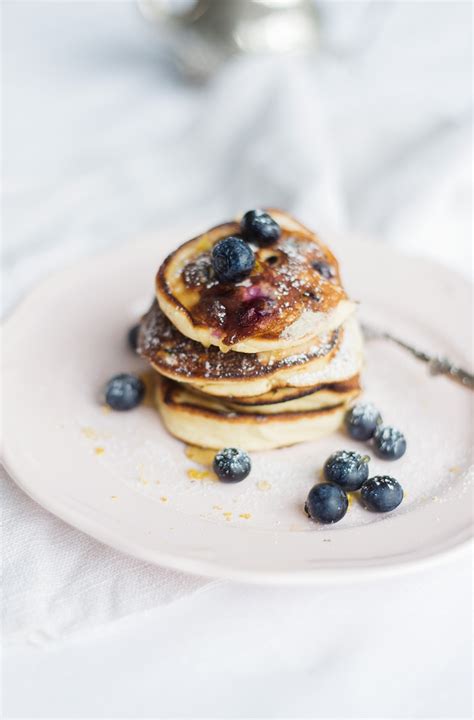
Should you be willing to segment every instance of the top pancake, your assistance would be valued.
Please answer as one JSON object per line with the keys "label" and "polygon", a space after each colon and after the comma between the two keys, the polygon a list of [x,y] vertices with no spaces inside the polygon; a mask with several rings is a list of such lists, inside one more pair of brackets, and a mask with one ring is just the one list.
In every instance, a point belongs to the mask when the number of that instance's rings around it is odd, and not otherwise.
{"label": "top pancake", "polygon": [[[256,258],[255,266],[249,277],[238,283],[221,283],[214,276],[211,263],[211,249],[222,238],[240,233],[239,222],[224,223],[185,243],[169,255],[159,270],[156,281],[156,294],[160,307],[175,327],[184,335],[206,346],[215,345],[225,352],[229,350],[246,353],[281,350],[294,347],[335,330],[352,314],[354,307],[342,287],[336,258],[317,236],[286,213],[268,208],[268,213],[278,222],[282,230],[280,238],[269,247],[262,248],[252,245]],[[312,265],[319,262],[326,262],[332,267],[332,277],[326,279]]]}

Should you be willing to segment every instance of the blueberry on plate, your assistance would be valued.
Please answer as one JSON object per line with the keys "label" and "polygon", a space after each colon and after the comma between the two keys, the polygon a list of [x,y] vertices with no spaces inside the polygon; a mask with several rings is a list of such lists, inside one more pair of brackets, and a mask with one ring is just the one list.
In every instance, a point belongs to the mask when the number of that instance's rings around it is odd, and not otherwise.
{"label": "blueberry on plate", "polygon": [[138,336],[140,328],[139,324],[132,326],[128,332],[127,338],[129,347],[136,352],[138,347]]}
{"label": "blueberry on plate", "polygon": [[345,420],[346,428],[348,433],[353,439],[362,441],[369,440],[374,434],[377,428],[382,422],[382,418],[379,412],[373,404],[369,403],[365,404],[357,404],[350,409],[346,415]]}
{"label": "blueberry on plate", "polygon": [[313,487],[309,493],[304,508],[306,513],[310,519],[318,521],[322,523],[335,523],[342,519],[346,513],[348,506],[348,499],[344,490],[338,485],[331,483],[321,483]]}
{"label": "blueberry on plate", "polygon": [[221,481],[230,483],[239,482],[245,479],[251,471],[251,461],[249,455],[243,450],[235,448],[226,448],[219,451],[215,456],[213,463],[213,469],[215,473]]}
{"label": "blueberry on plate", "polygon": [[340,487],[349,492],[359,490],[363,483],[368,479],[369,473],[369,468],[368,464],[370,459],[367,455],[363,456],[354,451],[346,451],[344,450],[333,453],[326,462],[324,468],[324,474],[327,481],[338,484]]}
{"label": "blueberry on plate", "polygon": [[267,213],[262,210],[257,209],[255,210],[250,210],[244,214],[240,223],[242,234],[245,240],[260,246],[267,246],[272,244],[277,241],[281,233],[281,229],[278,223]]}
{"label": "blueberry on plate", "polygon": [[376,512],[390,512],[401,504],[403,497],[403,489],[399,482],[394,478],[387,476],[376,476],[369,479],[362,485],[361,492],[361,498],[363,503],[367,508]]}
{"label": "blueberry on plate", "polygon": [[312,263],[312,267],[323,277],[329,280],[335,276],[335,271],[332,265],[325,261],[317,261]]}
{"label": "blueberry on plate", "polygon": [[376,454],[381,458],[391,460],[396,460],[403,456],[406,450],[407,445],[405,437],[402,432],[401,432],[395,428],[387,426],[381,426],[377,428],[374,437],[374,446]]}
{"label": "blueberry on plate", "polygon": [[105,398],[106,402],[112,409],[122,411],[133,409],[140,404],[144,397],[145,393],[145,385],[141,379],[133,375],[124,373],[114,376],[107,384],[105,390]]}
{"label": "blueberry on plate", "polygon": [[221,282],[239,282],[248,276],[251,272],[255,264],[255,256],[251,247],[242,238],[235,236],[229,236],[216,243],[212,251],[212,266],[217,279]]}

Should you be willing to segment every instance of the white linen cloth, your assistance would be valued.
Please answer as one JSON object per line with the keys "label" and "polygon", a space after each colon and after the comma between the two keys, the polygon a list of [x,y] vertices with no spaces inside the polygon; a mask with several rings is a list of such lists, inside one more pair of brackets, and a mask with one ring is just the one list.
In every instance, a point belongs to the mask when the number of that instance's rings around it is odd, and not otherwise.
{"label": "white linen cloth", "polygon": [[[465,273],[470,269],[470,173],[466,158],[470,150],[470,3],[322,3],[326,41],[316,61],[240,58],[232,61],[204,87],[191,87],[180,81],[160,54],[160,41],[139,17],[131,2],[51,3],[39,2],[5,3],[4,10],[4,306],[5,313],[40,277],[79,258],[187,216],[203,227],[249,207],[266,204],[285,207],[322,231],[364,234],[414,253],[433,256]],[[268,665],[269,677],[240,675],[252,701],[216,708],[214,716],[235,716],[234,712],[291,715],[331,714],[330,698],[347,674],[342,669],[345,652],[352,672],[361,657],[347,607],[360,611],[375,598],[385,633],[368,647],[376,684],[385,687],[376,658],[389,662],[388,649],[378,645],[391,642],[400,663],[403,643],[417,631],[423,611],[440,594],[424,621],[415,658],[428,669],[417,698],[415,685],[399,686],[400,702],[382,698],[382,691],[365,706],[355,685],[347,685],[353,702],[335,704],[339,716],[368,708],[374,717],[384,707],[401,717],[465,711],[469,701],[466,680],[467,646],[461,644],[466,618],[466,563],[393,583],[299,592],[250,589],[146,565],[103,546],[41,510],[5,477],[2,490],[3,532],[4,641],[11,647],[9,712],[51,717],[67,713],[67,695],[59,696],[55,705],[41,693],[49,684],[29,646],[63,647],[60,663],[50,654],[44,660],[52,673],[75,661],[89,682],[89,695],[77,699],[78,716],[120,714],[119,705],[95,703],[94,678],[64,645],[88,640],[97,651],[107,639],[120,645],[131,631],[143,640],[133,658],[148,657],[146,633],[165,643],[170,675],[186,667],[170,649],[174,638],[196,635],[196,642],[208,643],[193,620],[193,606],[200,609],[203,624],[212,634],[214,616],[221,640],[200,670],[217,673],[227,647],[219,612],[230,597],[236,611],[246,614],[245,599],[251,597],[248,638],[240,620],[231,641],[242,668],[244,649]],[[122,689],[116,693],[127,716],[175,712],[192,718],[194,708],[210,717],[210,687],[193,703],[183,695],[179,702],[146,700],[146,681],[151,682],[153,662],[136,686],[143,688],[143,704]],[[305,640],[303,600],[339,623],[340,644],[334,645],[329,629],[317,622],[318,650]],[[294,636],[283,634],[280,646],[267,627],[265,653],[259,646],[259,625],[269,604],[275,623],[288,607]],[[447,622],[440,609],[445,605],[450,618],[435,649],[447,656],[434,668],[427,622]],[[328,683],[316,712],[303,680],[324,671]],[[285,682],[284,667],[292,675],[286,700],[278,690],[274,703],[262,699],[272,683]],[[452,691],[436,704],[428,696],[441,684],[440,667],[449,674]],[[36,706],[15,682],[15,672],[31,673]],[[390,597],[402,587],[407,599],[399,618]],[[465,594],[460,609],[443,581],[449,575],[452,590]],[[200,660],[196,649],[188,647],[186,657]],[[118,659],[111,651],[110,664],[119,672]],[[308,700],[290,704],[298,694]],[[112,628],[123,634],[111,640]],[[191,595],[206,588],[202,599]]]}
{"label": "white linen cloth", "polygon": [[69,526],[40,507],[15,486],[2,470],[2,498],[6,500],[3,511],[3,581],[5,591],[3,625],[3,637],[8,644],[19,645],[28,644],[41,646],[72,633],[80,632],[123,616],[164,604],[189,594],[208,584],[211,580],[150,565],[117,552]]}

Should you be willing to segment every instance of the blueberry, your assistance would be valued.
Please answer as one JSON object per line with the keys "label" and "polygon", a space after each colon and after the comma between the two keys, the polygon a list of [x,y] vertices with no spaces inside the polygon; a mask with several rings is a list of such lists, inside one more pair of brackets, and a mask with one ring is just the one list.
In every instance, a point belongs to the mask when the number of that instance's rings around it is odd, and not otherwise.
{"label": "blueberry", "polygon": [[390,512],[401,504],[403,497],[403,489],[399,482],[393,478],[388,476],[376,476],[369,479],[362,485],[361,492],[362,503],[369,509],[378,512]]}
{"label": "blueberry", "polygon": [[213,470],[221,481],[230,483],[239,482],[245,479],[251,471],[251,461],[249,456],[245,451],[234,448],[225,448],[217,453],[213,462]]}
{"label": "blueberry", "polygon": [[327,262],[323,261],[319,261],[312,263],[312,267],[324,278],[329,280],[335,276],[335,271],[332,265]]}
{"label": "blueberry", "polygon": [[255,264],[255,257],[251,248],[242,238],[235,236],[230,236],[219,241],[214,247],[212,251],[212,265],[217,279],[222,282],[237,282],[242,280],[248,276],[252,270]]}
{"label": "blueberry", "polygon": [[374,434],[379,424],[382,424],[382,418],[379,412],[373,404],[357,404],[348,411],[345,418],[345,422],[348,433],[353,439],[362,441],[369,440]]}
{"label": "blueberry", "polygon": [[344,490],[338,485],[331,483],[323,483],[314,486],[310,491],[304,508],[306,513],[310,519],[318,521],[322,523],[335,523],[342,519],[346,513],[348,506],[348,499]]}
{"label": "blueberry", "polygon": [[381,426],[377,428],[374,437],[374,447],[377,455],[383,459],[394,460],[398,459],[404,455],[407,445],[404,435],[398,430],[392,427],[386,426]]}
{"label": "blueberry", "polygon": [[277,241],[281,234],[281,229],[278,223],[267,213],[261,210],[256,209],[247,211],[242,218],[240,225],[243,236],[247,241],[262,246],[267,246]]}
{"label": "blueberry", "polygon": [[106,402],[112,409],[122,411],[132,409],[141,403],[145,394],[145,385],[141,379],[133,375],[123,373],[115,376],[107,383],[105,390],[105,396]]}
{"label": "blueberry", "polygon": [[354,451],[343,451],[334,452],[326,462],[324,468],[324,472],[326,480],[337,484],[347,491],[354,491],[360,489],[361,485],[367,480],[369,472],[368,463],[370,458],[367,456],[363,456]]}
{"label": "blueberry", "polygon": [[129,346],[133,351],[137,352],[138,342],[138,336],[140,327],[138,323],[129,329],[127,337]]}

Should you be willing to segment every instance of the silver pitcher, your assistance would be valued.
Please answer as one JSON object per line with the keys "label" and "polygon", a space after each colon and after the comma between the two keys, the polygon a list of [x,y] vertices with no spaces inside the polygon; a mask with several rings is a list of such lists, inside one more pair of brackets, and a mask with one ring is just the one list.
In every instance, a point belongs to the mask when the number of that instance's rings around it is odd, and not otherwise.
{"label": "silver pitcher", "polygon": [[161,29],[163,38],[171,50],[175,60],[187,75],[196,78],[205,78],[231,55],[238,53],[306,53],[314,51],[318,47],[319,33],[319,19],[313,0],[197,0],[183,4],[178,0],[138,0],[138,5],[143,15]]}

